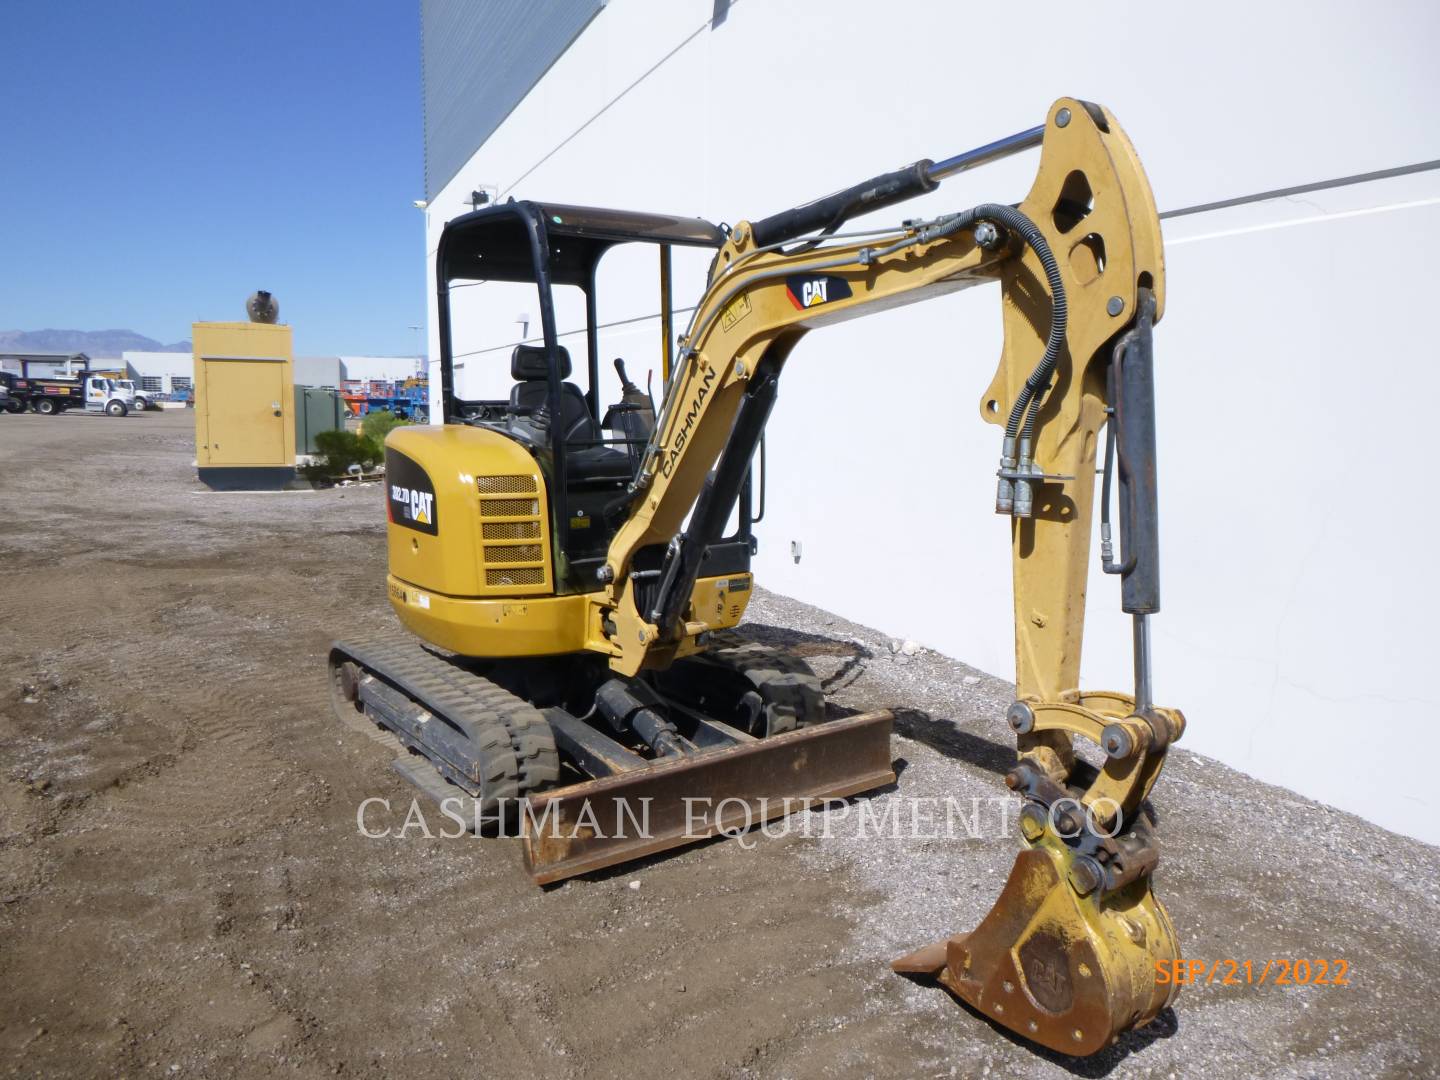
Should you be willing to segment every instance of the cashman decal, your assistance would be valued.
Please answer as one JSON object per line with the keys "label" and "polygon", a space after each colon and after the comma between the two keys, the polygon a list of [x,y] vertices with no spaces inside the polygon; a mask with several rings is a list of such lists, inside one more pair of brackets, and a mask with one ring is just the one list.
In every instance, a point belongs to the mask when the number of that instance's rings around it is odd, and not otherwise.
{"label": "cashman decal", "polygon": [[679,429],[662,458],[662,471],[665,478],[669,479],[702,410],[702,406],[712,390],[712,384],[716,381],[717,371],[713,365],[705,369],[694,395],[681,419]]}
{"label": "cashman decal", "polygon": [[387,514],[392,523],[431,535],[438,534],[438,512],[434,489],[429,477],[419,465],[401,453],[387,448],[386,454]]}

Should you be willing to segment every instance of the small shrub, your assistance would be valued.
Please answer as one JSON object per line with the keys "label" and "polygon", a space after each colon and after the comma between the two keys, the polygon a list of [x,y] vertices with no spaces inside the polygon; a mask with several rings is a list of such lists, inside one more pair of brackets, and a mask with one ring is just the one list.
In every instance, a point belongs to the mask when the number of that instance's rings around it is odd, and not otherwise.
{"label": "small shrub", "polygon": [[341,430],[319,432],[315,437],[317,451],[315,463],[305,467],[305,473],[309,479],[322,479],[346,475],[353,464],[372,469],[383,461],[383,450],[381,445],[367,435]]}
{"label": "small shrub", "polygon": [[388,410],[375,410],[370,412],[363,418],[360,429],[362,436],[371,439],[378,445],[383,447],[386,437],[395,427],[408,425],[410,421],[405,420]]}

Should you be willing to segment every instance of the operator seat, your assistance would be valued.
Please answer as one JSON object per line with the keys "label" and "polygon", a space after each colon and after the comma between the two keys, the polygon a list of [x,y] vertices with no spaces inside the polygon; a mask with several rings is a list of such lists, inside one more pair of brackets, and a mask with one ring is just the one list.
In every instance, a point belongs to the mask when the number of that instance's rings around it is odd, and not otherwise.
{"label": "operator seat", "polygon": [[[602,437],[600,426],[591,413],[585,397],[578,386],[568,380],[573,370],[567,349],[559,346],[557,353],[561,383],[561,414],[558,422],[564,437],[568,475],[571,482],[611,481],[628,481],[630,477],[629,454],[611,447],[585,444],[598,443]],[[510,393],[510,407],[532,416],[546,404],[548,393],[548,352],[543,346],[517,345],[512,353],[511,372],[516,382]]]}
{"label": "operator seat", "polygon": [[[516,382],[511,391],[510,402],[512,408],[527,411],[531,416],[545,405],[548,393],[548,373],[547,350],[542,346],[517,345],[512,354],[511,373]],[[598,426],[591,415],[585,397],[577,386],[568,380],[573,370],[567,349],[560,346],[557,350],[561,380],[561,425],[566,443],[598,441],[600,435]]]}

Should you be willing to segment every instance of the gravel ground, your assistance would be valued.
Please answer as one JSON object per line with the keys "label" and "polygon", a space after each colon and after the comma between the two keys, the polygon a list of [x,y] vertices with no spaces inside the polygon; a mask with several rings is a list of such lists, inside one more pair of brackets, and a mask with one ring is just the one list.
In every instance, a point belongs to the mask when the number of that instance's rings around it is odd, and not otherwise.
{"label": "gravel ground", "polygon": [[[935,1016],[929,1057],[916,1062],[916,1075],[942,1075],[963,1056],[958,1075],[1187,1076],[1200,1069],[1212,1076],[1358,1077],[1440,1075],[1440,1032],[1431,1010],[1413,1006],[1431,1000],[1440,956],[1430,930],[1440,924],[1440,851],[1176,747],[1154,795],[1165,852],[1155,886],[1177,925],[1185,958],[1205,959],[1339,958],[1350,962],[1350,987],[1185,987],[1173,1011],[1086,1062],[1051,1054],[1019,1060],[1011,1046],[976,1048],[972,1032],[957,1032],[958,1015],[947,997],[924,985],[906,984],[902,1008]],[[877,819],[891,800],[955,798],[968,816],[978,798],[981,839],[912,838],[902,802],[900,837],[842,828],[806,847],[801,857],[827,872],[848,873],[870,889],[865,903],[844,906],[857,925],[842,953],[873,966],[876,990],[887,977],[882,963],[919,945],[975,926],[989,909],[1013,862],[1015,827],[998,837],[1000,778],[1014,760],[1003,712],[1013,698],[1013,684],[925,649],[907,657],[900,641],[797,601],[760,590],[747,613],[752,637],[787,645],[809,658],[836,703],[868,708],[884,702],[897,710],[896,754],[905,763],[897,790],[870,799]],[[893,987],[882,995],[881,1013],[895,1008]]]}
{"label": "gravel ground", "polygon": [[[1329,1077],[1440,1075],[1432,986],[1440,973],[1440,852],[1176,748],[1155,794],[1165,852],[1156,883],[1192,959],[1345,959],[1349,987],[1189,987],[1163,1018],[1090,1060],[1038,1053],[959,1007],[944,992],[891,975],[889,959],[975,924],[998,892],[1017,850],[1013,810],[999,779],[1014,757],[1002,719],[1010,684],[812,607],[757,589],[744,632],[803,654],[826,680],[835,710],[895,709],[898,787],[855,802],[830,832],[709,843],[543,891],[527,883],[512,840],[364,838],[355,811],[368,796],[392,800],[396,827],[412,793],[391,771],[386,747],[334,722],[326,702],[322,660],[330,638],[392,619],[383,595],[384,511],[378,486],[278,495],[209,495],[194,482],[188,414],[0,418],[0,496],[9,510],[0,540],[9,585],[0,595],[0,1071],[18,1075],[479,1075],[606,1076]],[[976,839],[860,835],[856,825],[922,798],[981,800]]]}

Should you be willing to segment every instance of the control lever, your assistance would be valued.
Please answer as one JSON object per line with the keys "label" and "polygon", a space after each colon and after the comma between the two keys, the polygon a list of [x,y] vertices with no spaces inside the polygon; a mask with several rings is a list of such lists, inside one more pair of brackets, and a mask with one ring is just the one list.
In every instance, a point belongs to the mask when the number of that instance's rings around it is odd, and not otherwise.
{"label": "control lever", "polygon": [[614,361],[614,366],[622,385],[622,400],[608,410],[603,426],[624,436],[627,441],[627,448],[631,461],[632,472],[638,469],[643,457],[645,448],[653,433],[656,423],[653,402],[649,394],[638,387],[629,379],[623,359],[618,357]]}
{"label": "control lever", "polygon": [[630,381],[627,374],[623,358],[617,357],[614,361],[614,366],[622,385],[622,397],[627,397],[633,394],[639,394],[638,387]]}

